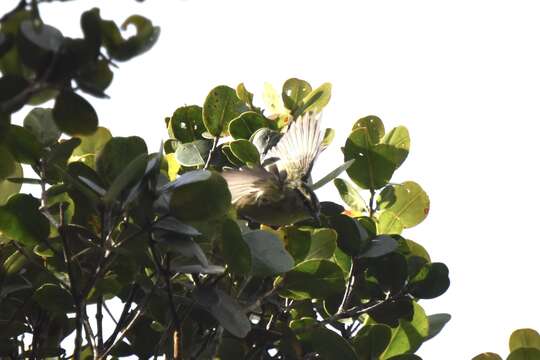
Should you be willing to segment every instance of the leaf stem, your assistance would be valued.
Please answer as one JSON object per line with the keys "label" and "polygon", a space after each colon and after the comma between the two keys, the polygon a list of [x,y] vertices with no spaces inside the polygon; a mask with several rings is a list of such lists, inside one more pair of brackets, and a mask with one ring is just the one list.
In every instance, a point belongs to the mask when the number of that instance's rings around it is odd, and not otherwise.
{"label": "leaf stem", "polygon": [[212,147],[208,155],[207,161],[204,167],[204,169],[207,169],[209,166],[212,158],[217,148],[220,136],[217,136],[215,138],[214,136]]}

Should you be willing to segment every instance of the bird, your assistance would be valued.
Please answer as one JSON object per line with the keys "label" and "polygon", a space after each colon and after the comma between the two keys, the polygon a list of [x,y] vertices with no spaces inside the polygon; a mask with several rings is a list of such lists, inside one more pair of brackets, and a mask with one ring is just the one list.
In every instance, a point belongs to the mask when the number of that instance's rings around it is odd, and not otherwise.
{"label": "bird", "polygon": [[311,187],[311,171],[316,158],[326,148],[323,144],[324,136],[321,130],[321,114],[309,111],[289,124],[284,134],[277,140],[273,146],[261,154],[261,164],[249,167],[245,166],[237,169],[229,168],[224,169],[222,175],[225,179],[231,193],[231,201],[239,216],[250,221],[272,226],[283,226],[312,218],[319,222],[320,204],[318,199]]}

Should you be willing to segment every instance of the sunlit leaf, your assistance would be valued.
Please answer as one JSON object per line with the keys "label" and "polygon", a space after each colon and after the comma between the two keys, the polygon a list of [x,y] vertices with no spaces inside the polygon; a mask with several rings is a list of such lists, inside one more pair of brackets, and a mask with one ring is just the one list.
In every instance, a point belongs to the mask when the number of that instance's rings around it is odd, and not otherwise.
{"label": "sunlit leaf", "polygon": [[246,140],[241,139],[233,141],[229,144],[231,150],[235,157],[239,159],[243,162],[248,165],[252,165],[259,164],[260,160],[260,155],[256,147],[250,142]]}
{"label": "sunlit leaf", "polygon": [[268,126],[268,122],[263,116],[256,112],[249,111],[243,113],[238,117],[232,120],[229,124],[229,133],[236,139],[243,139],[248,140],[259,129]]}
{"label": "sunlit leaf", "polygon": [[229,122],[240,115],[242,111],[246,110],[245,106],[237,96],[235,90],[227,86],[222,85],[212,89],[205,100],[203,108],[203,121],[209,133],[215,137],[217,137],[227,133],[228,131]]}
{"label": "sunlit leaf", "polygon": [[49,222],[39,210],[40,205],[38,200],[30,195],[22,194],[17,194],[10,197],[7,203],[0,207],[0,232],[3,236],[14,240],[24,245],[35,245],[48,237],[49,233]]}
{"label": "sunlit leaf", "polygon": [[509,345],[510,353],[520,348],[535,348],[540,350],[540,334],[536,331],[532,329],[518,329],[513,332],[510,337],[509,341]]}
{"label": "sunlit leaf", "polygon": [[399,184],[389,186],[382,191],[378,203],[381,210],[391,211],[405,228],[413,227],[423,221],[427,216],[429,211],[430,205],[429,197],[417,183],[411,181],[407,181]]}

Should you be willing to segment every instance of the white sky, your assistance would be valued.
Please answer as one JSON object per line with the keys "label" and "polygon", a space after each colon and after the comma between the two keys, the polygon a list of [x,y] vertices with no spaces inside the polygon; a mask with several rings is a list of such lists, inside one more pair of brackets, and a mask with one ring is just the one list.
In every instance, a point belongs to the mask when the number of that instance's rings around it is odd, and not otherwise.
{"label": "white sky", "polygon": [[[332,99],[324,114],[326,125],[334,127],[338,135],[332,147],[321,158],[314,170],[316,180],[343,160],[339,149],[355,119],[370,114],[380,115],[388,129],[401,124],[408,127],[412,138],[411,153],[401,169],[396,172],[394,181],[413,180],[421,184],[431,198],[431,210],[427,219],[415,228],[405,231],[404,235],[424,245],[435,260],[449,265],[452,284],[448,292],[438,299],[420,302],[428,313],[449,312],[454,318],[438,337],[423,345],[418,354],[425,359],[466,359],[485,351],[495,351],[506,357],[508,336],[515,328],[532,327],[540,330],[538,271],[538,160],[537,141],[540,117],[540,5],[534,0],[371,1],[261,0],[149,0],[141,4],[131,0],[99,1],[81,0],[57,4],[42,4],[42,16],[68,35],[80,36],[79,13],[96,5],[102,8],[102,17],[120,22],[133,13],[142,13],[162,28],[161,38],[150,52],[121,66],[109,91],[112,100],[91,100],[98,112],[101,124],[110,128],[114,135],[139,135],[145,138],[151,151],[155,151],[166,136],[163,119],[183,104],[201,104],[210,89],[219,84],[234,86],[244,81],[248,89],[260,96],[265,80],[279,88],[288,77],[304,78],[316,86],[327,80],[333,84]],[[322,199],[337,199],[330,184],[319,193]],[[0,14],[10,9],[15,0],[1,0]]]}

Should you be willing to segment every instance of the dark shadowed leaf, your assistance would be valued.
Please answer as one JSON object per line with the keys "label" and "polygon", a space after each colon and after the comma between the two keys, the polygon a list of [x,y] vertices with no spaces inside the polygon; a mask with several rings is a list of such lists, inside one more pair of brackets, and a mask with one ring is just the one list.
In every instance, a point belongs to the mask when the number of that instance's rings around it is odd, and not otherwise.
{"label": "dark shadowed leaf", "polygon": [[141,154],[147,154],[147,148],[143,139],[137,136],[132,136],[130,137],[113,137],[108,141],[97,155],[96,160],[96,169],[98,174],[109,183],[112,183],[122,172],[126,168],[128,164]]}
{"label": "dark shadowed leaf", "polygon": [[[204,171],[195,171],[182,175],[177,182],[171,194],[170,207],[171,213],[180,220],[186,221],[207,220],[221,217],[225,215],[229,209],[231,200],[231,195],[226,182],[220,174],[213,172],[208,172]],[[192,173],[196,174],[190,175]]]}
{"label": "dark shadowed leaf", "polygon": [[392,252],[398,248],[398,244],[396,240],[389,236],[380,235],[370,241],[370,246],[363,252],[358,256],[366,258],[370,258],[383,256]]}
{"label": "dark shadowed leaf", "polygon": [[178,234],[192,236],[196,236],[201,235],[199,231],[193,227],[187,224],[181,222],[175,218],[169,216],[159,220],[159,221],[154,224],[154,228],[171,231]]}
{"label": "dark shadowed leaf", "polygon": [[56,99],[56,100],[53,110],[53,116],[57,126],[63,132],[69,135],[89,135],[95,132],[98,126],[98,116],[91,104],[82,97],[71,91],[63,90]]}
{"label": "dark shadowed leaf", "polygon": [[8,148],[2,145],[0,145],[0,157],[3,161],[0,161],[0,179],[4,179],[8,177],[15,172],[15,164],[16,164],[15,160],[13,156]]}
{"label": "dark shadowed leaf", "polygon": [[369,234],[359,223],[356,219],[350,217],[345,215],[340,214],[338,215],[332,216],[330,220],[332,228],[336,230],[338,235],[337,241],[339,248],[349,255],[354,256],[359,254],[368,246]]}
{"label": "dark shadowed leaf", "polygon": [[312,185],[312,189],[315,190],[320,188],[336,178],[338,176],[344,171],[348,169],[348,168],[352,166],[355,160],[353,159],[352,159],[339,166],[335,169]]}
{"label": "dark shadowed leaf", "polygon": [[47,238],[49,234],[49,222],[39,210],[40,205],[38,200],[30,195],[22,194],[17,194],[12,196],[4,206],[0,207],[0,232],[3,233],[3,236],[16,241],[24,245],[35,245]]}
{"label": "dark shadowed leaf", "polygon": [[[10,178],[23,178],[23,171],[22,166],[18,163],[14,162],[14,168],[12,172],[7,174],[6,179],[0,181],[0,205],[4,205],[6,203],[10,196],[19,192],[22,185],[22,183],[18,182],[14,182],[7,180]],[[3,160],[1,163],[5,161],[5,159],[2,155],[0,149],[0,156]]]}
{"label": "dark shadowed leaf", "polygon": [[256,147],[250,142],[247,140],[242,139],[238,140],[232,141],[229,145],[232,152],[235,156],[237,158],[247,165],[252,165],[259,164],[260,160],[260,155]]}
{"label": "dark shadowed leaf", "polygon": [[[5,75],[0,78],[0,88],[3,90],[0,93],[0,104],[3,104],[0,107],[0,112],[4,112],[9,113],[14,112],[21,108],[24,105],[28,98],[28,96],[24,96],[20,97],[20,95],[29,85],[28,81],[22,77],[14,75]],[[9,101],[9,107],[7,102]]]}
{"label": "dark shadowed leaf", "polygon": [[179,107],[170,119],[168,126],[170,136],[175,138],[182,143],[188,143],[197,140],[201,140],[203,132],[206,130],[202,118],[202,107],[195,105]]}
{"label": "dark shadowed leaf", "polygon": [[261,114],[252,111],[248,111],[243,113],[238,117],[232,120],[229,124],[229,131],[230,135],[237,139],[242,139],[249,140],[251,137],[258,129],[263,128],[268,126],[268,121]]}
{"label": "dark shadowed leaf", "polygon": [[252,263],[251,271],[252,275],[262,277],[284,273],[290,270],[294,265],[294,261],[290,254],[286,251],[283,243],[278,236],[269,232],[260,230],[256,230],[244,234],[244,238],[250,248]]}
{"label": "dark shadowed leaf", "polygon": [[55,284],[46,283],[36,290],[32,298],[42,307],[46,310],[55,313],[65,313],[74,311],[73,299],[70,293],[66,290]]}
{"label": "dark shadowed leaf", "polygon": [[30,131],[23,127],[15,125],[11,125],[9,128],[8,136],[6,140],[6,144],[14,158],[19,162],[33,165],[37,163],[42,153],[42,147],[37,139]]}
{"label": "dark shadowed leaf", "polygon": [[133,185],[139,180],[141,179],[145,172],[148,161],[148,154],[142,153],[130,162],[114,180],[104,196],[103,200],[105,204],[110,204],[120,197],[120,195],[128,186]]}
{"label": "dark shadowed leaf", "polygon": [[228,132],[228,126],[230,121],[239,116],[242,111],[246,110],[245,106],[237,96],[235,90],[227,86],[222,85],[212,89],[205,100],[203,108],[203,121],[209,133],[215,137],[221,136],[224,133]]}
{"label": "dark shadowed leaf", "polygon": [[250,272],[252,265],[250,248],[244,239],[243,239],[241,231],[236,222],[231,219],[226,219],[223,224],[221,237],[223,256],[225,261],[228,265],[231,272],[238,274],[246,274]]}
{"label": "dark shadowed leaf", "polygon": [[303,336],[303,341],[307,341],[320,356],[323,359],[358,360],[359,359],[353,347],[346,340],[336,333],[326,328],[316,328]]}
{"label": "dark shadowed leaf", "polygon": [[507,360],[535,360],[540,359],[540,349],[536,348],[520,348],[511,352],[510,354],[507,358]]}
{"label": "dark shadowed leaf", "polygon": [[421,271],[415,278],[410,280],[409,291],[415,297],[423,299],[429,299],[437,297],[443,294],[447,290],[450,285],[450,282],[448,269],[444,263],[431,263],[425,265],[425,271]]}
{"label": "dark shadowed leaf", "polygon": [[109,66],[108,60],[101,59],[96,62],[83,67],[76,77],[76,81],[81,90],[97,97],[107,97],[107,95],[103,92],[109,87],[112,82],[114,75]]}
{"label": "dark shadowed leaf", "polygon": [[281,283],[282,289],[279,293],[283,296],[297,300],[311,299],[312,298],[323,299],[344,291],[345,283],[343,272],[339,266],[332,262],[327,260],[309,260],[299,264],[281,278]]}
{"label": "dark shadowed leaf", "polygon": [[61,135],[61,131],[57,127],[52,115],[52,109],[48,108],[41,108],[37,107],[32,109],[24,119],[24,128],[28,129],[42,145],[49,145],[57,141]]}
{"label": "dark shadowed leaf", "polygon": [[364,325],[351,341],[359,357],[359,359],[364,360],[377,359],[384,351],[388,345],[391,339],[392,331],[389,326],[382,324],[376,324],[372,325]]}

